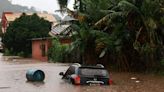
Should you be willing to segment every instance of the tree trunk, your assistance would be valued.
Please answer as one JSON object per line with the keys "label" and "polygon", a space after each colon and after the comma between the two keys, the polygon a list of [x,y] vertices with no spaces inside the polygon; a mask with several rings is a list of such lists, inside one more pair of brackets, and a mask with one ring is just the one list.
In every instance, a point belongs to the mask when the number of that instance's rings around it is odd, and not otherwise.
{"label": "tree trunk", "polygon": [[93,65],[97,64],[97,59],[96,55],[95,50],[94,48],[87,48],[84,53],[85,63],[86,64]]}

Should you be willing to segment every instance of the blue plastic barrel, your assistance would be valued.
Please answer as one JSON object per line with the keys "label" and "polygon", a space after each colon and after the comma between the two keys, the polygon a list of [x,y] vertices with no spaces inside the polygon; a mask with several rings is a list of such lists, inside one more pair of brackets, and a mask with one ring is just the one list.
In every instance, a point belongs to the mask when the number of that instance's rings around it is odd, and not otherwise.
{"label": "blue plastic barrel", "polygon": [[45,79],[45,75],[43,71],[42,70],[34,69],[29,69],[26,73],[26,77],[28,81],[43,81]]}

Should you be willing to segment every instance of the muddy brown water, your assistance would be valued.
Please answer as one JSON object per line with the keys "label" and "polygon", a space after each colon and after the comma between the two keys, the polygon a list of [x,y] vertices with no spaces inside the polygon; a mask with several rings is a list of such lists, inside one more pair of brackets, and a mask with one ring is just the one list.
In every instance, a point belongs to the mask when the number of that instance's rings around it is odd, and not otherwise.
{"label": "muddy brown water", "polygon": [[[162,76],[148,75],[141,74],[121,73],[112,72],[111,75],[114,82],[113,85],[107,86],[75,86],[65,82],[66,81],[61,80],[61,76],[58,76],[59,72],[64,71],[68,68],[68,64],[63,64],[55,63],[57,64],[51,63],[41,62],[30,59],[21,59],[15,58],[13,59],[0,55],[0,92],[164,92],[164,77]],[[40,69],[44,71],[45,73],[45,78],[44,82],[27,82],[26,78],[25,76],[28,69]],[[138,78],[135,80],[133,80],[129,78],[134,77]],[[136,80],[140,81],[137,84]]]}

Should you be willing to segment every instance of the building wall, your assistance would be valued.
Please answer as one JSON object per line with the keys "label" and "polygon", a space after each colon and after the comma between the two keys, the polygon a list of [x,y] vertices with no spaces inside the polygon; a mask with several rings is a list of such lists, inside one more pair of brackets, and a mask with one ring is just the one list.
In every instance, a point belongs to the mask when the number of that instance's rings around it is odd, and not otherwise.
{"label": "building wall", "polygon": [[[46,39],[42,40],[32,40],[32,58],[35,59],[43,61],[48,61],[48,56],[47,55],[48,49],[51,45],[51,40],[47,40]],[[43,50],[43,48],[45,50],[45,54]],[[44,46],[43,45],[45,45],[45,49]]]}
{"label": "building wall", "polygon": [[3,13],[1,22],[2,26],[2,33],[6,32],[5,31],[6,26],[6,22],[7,22],[5,17]]}
{"label": "building wall", "polygon": [[72,38],[60,38],[60,43],[63,44],[70,44],[72,42],[71,39]]}
{"label": "building wall", "polygon": [[8,22],[5,15],[8,14],[12,14],[12,12],[3,12],[2,17],[1,24],[2,22],[2,33],[5,33],[7,28]]}

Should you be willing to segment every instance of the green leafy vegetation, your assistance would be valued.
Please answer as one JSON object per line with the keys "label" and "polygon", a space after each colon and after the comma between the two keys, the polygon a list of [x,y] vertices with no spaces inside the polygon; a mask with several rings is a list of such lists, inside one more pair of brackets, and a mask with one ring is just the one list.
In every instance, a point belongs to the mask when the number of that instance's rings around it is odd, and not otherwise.
{"label": "green leafy vegetation", "polygon": [[2,35],[2,24],[0,24],[0,38]]}
{"label": "green leafy vegetation", "polygon": [[58,41],[60,40],[54,39],[52,44],[52,48],[49,49],[48,53],[49,59],[50,61],[59,62],[64,62],[64,58],[65,59],[67,54],[66,51],[68,47],[68,45],[63,45]]}
{"label": "green leafy vegetation", "polygon": [[51,23],[47,21],[42,18],[38,17],[37,14],[29,15],[25,15],[27,14],[23,13],[20,18],[18,18],[14,21],[10,23],[8,29],[7,27],[7,31],[3,36],[3,40],[2,40],[5,45],[6,50],[7,49],[6,53],[9,53],[13,55],[30,56],[31,54],[31,39],[34,38],[38,38],[47,37],[49,36],[48,33],[50,31],[51,27]]}
{"label": "green leafy vegetation", "polygon": [[[163,48],[164,40],[164,27],[163,20],[164,10],[163,12],[164,4],[164,0],[100,0],[75,0],[75,15],[71,15],[76,17],[74,18],[78,18],[79,22],[80,23],[75,25],[77,26],[73,26],[75,33],[72,37],[73,41],[70,47],[72,48],[76,48],[82,57],[82,59],[77,59],[82,61],[83,63],[90,64],[102,63],[108,67],[113,66],[120,71],[156,71],[160,70],[163,65],[161,61],[164,56],[164,46]],[[64,8],[66,8],[66,4],[65,6]]]}

